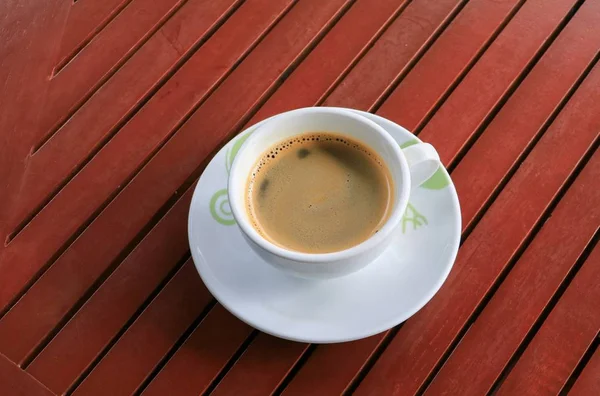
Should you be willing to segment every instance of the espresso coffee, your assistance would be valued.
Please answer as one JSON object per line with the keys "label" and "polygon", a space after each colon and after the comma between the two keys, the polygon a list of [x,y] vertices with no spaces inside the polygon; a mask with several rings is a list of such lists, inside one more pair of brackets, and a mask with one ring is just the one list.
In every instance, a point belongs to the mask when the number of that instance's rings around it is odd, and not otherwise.
{"label": "espresso coffee", "polygon": [[246,195],[247,210],[254,227],[261,235],[275,244],[291,250],[308,253],[325,253],[343,250],[355,246],[372,236],[387,220],[392,209],[393,196],[392,177],[387,167],[375,152],[360,142],[333,133],[310,133],[291,138],[270,148],[256,164],[249,177]]}

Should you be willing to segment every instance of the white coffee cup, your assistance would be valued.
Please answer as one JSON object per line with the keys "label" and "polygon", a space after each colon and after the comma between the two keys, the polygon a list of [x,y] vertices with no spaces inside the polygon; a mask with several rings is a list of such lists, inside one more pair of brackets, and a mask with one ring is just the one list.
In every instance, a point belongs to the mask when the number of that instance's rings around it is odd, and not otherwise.
{"label": "white coffee cup", "polygon": [[[438,169],[440,162],[438,154],[430,144],[420,143],[402,149],[387,131],[372,121],[350,110],[324,107],[313,107],[295,110],[277,115],[260,125],[244,143],[236,155],[230,171],[228,183],[228,197],[233,216],[245,238],[254,251],[266,261],[276,267],[292,274],[307,278],[333,278],[352,273],[364,267],[378,257],[392,241],[401,223],[404,212],[407,206],[411,188],[422,184]],[[257,162],[269,148],[278,143],[295,136],[310,132],[329,132],[347,136],[364,144],[376,152],[389,168],[393,180],[394,198],[392,211],[386,223],[371,237],[359,244],[347,249],[335,252],[318,254],[293,251],[277,245],[261,236],[254,228],[246,208],[245,199],[250,173]]]}

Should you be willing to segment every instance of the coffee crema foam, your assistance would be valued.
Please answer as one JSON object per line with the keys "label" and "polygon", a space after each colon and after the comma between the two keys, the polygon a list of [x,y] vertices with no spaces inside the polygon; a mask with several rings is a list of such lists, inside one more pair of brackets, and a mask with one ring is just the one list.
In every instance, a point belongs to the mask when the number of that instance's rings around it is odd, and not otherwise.
{"label": "coffee crema foam", "polygon": [[247,184],[246,205],[249,216],[257,232],[275,244],[291,250],[309,253],[327,253],[346,249],[361,243],[377,232],[389,217],[393,200],[392,177],[387,167],[375,152],[363,144],[347,137],[331,133],[324,132],[302,134],[276,144],[267,150],[253,168]]}

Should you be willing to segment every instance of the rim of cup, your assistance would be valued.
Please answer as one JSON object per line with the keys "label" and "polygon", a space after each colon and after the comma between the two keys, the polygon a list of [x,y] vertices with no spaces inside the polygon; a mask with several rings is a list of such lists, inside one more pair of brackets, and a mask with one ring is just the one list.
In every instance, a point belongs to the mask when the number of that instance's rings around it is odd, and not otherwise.
{"label": "rim of cup", "polygon": [[[398,227],[408,203],[410,188],[410,175],[408,163],[401,149],[391,135],[380,126],[361,115],[342,109],[322,107],[312,107],[293,110],[273,116],[260,125],[244,143],[239,150],[231,166],[228,182],[229,203],[234,219],[244,234],[260,247],[277,256],[293,261],[311,263],[322,263],[347,259],[365,252],[379,245],[387,236],[395,231]],[[406,187],[398,189],[400,193],[394,195],[393,208],[389,217],[382,227],[374,234],[362,242],[347,249],[325,253],[308,253],[287,249],[263,237],[252,225],[244,203],[248,180],[252,169],[244,169],[240,164],[244,151],[260,138],[260,130],[275,120],[280,121],[284,118],[291,118],[299,116],[304,116],[317,113],[326,114],[333,114],[351,119],[355,122],[360,123],[366,128],[379,135],[390,147],[393,155],[401,165],[400,171],[403,183]],[[363,144],[375,151],[369,144],[348,134],[354,140],[358,140]],[[254,159],[256,164],[267,147]],[[380,157],[388,168],[393,169],[384,158]],[[241,194],[244,198],[240,200],[233,198]],[[280,141],[273,141],[270,146],[276,145]],[[308,130],[299,134],[315,132]],[[243,183],[235,182],[243,179]],[[344,133],[335,132],[344,135]]]}

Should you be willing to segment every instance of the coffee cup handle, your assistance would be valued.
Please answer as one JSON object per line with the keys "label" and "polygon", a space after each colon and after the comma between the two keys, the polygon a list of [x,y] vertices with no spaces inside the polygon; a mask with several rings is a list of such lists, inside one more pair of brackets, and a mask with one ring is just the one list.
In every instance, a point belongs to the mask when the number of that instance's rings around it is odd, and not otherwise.
{"label": "coffee cup handle", "polygon": [[433,146],[427,143],[417,143],[403,149],[402,150],[407,160],[409,166],[411,177],[411,187],[417,187],[421,185],[431,177],[438,169],[441,165],[441,163],[439,155]]}

